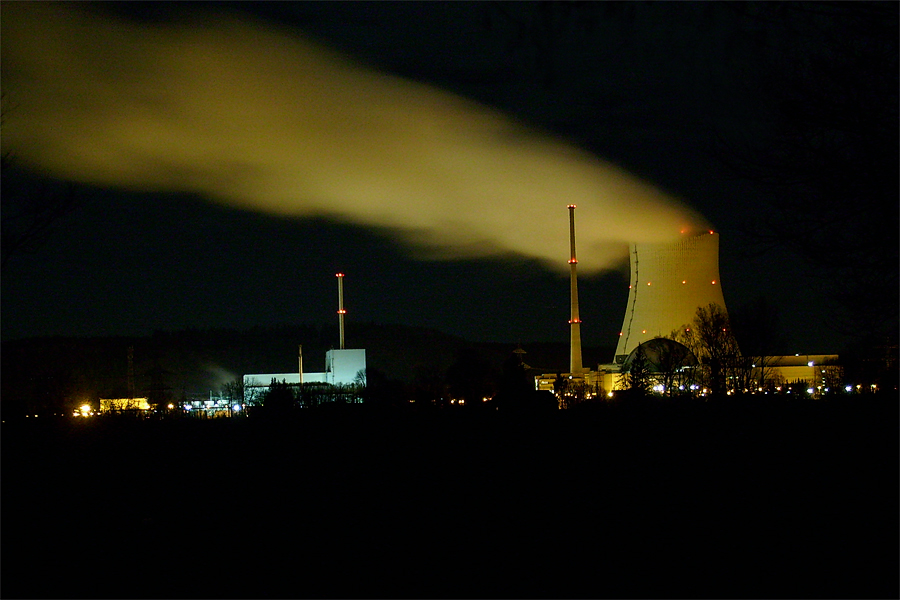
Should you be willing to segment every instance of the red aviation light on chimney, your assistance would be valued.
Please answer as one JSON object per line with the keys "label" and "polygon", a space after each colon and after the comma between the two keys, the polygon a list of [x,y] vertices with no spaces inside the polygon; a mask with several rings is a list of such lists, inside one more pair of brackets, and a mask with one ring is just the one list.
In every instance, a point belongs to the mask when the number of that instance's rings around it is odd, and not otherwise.
{"label": "red aviation light on chimney", "polygon": [[577,259],[573,258],[571,259],[569,259],[568,262],[570,264],[577,264]]}
{"label": "red aviation light on chimney", "polygon": [[339,277],[343,277],[346,275],[343,273],[338,273],[334,276]]}
{"label": "red aviation light on chimney", "polygon": [[567,205],[567,208],[576,208],[576,205],[574,204],[569,204],[571,205]]}

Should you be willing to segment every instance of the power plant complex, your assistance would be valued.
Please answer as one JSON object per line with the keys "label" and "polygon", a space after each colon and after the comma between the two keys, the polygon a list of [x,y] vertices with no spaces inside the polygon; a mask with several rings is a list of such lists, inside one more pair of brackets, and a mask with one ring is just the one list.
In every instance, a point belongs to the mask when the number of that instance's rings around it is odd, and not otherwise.
{"label": "power plant complex", "polygon": [[[595,369],[583,367],[577,272],[575,205],[569,204],[568,209],[569,231],[570,313],[569,323],[570,341],[568,372],[556,371],[535,376],[535,389],[555,391],[559,397],[562,383],[566,389],[592,390],[592,394],[608,393],[627,388],[626,378],[637,356],[654,361],[655,373],[698,368],[701,362],[687,347],[678,342],[691,328],[701,307],[717,306],[727,320],[727,312],[719,271],[719,235],[712,230],[698,234],[685,235],[682,239],[669,243],[632,243],[629,248],[630,276],[627,304],[614,355],[610,363],[597,365]],[[337,273],[338,291],[339,348],[326,351],[324,372],[304,372],[302,346],[298,346],[298,368],[295,372],[248,374],[243,377],[245,401],[252,404],[275,382],[296,386],[308,383],[346,385],[365,381],[366,353],[365,349],[345,349],[343,273]],[[771,379],[805,381],[814,386],[824,378],[825,365],[837,361],[837,355],[760,356],[760,365],[751,365],[757,372],[754,379],[762,382],[766,373]],[[659,367],[663,356],[679,358],[677,364]]]}
{"label": "power plant complex", "polygon": [[[535,377],[535,388],[541,390],[557,390],[560,378],[577,386],[608,393],[625,388],[624,377],[639,350],[650,357],[680,354],[679,368],[695,368],[699,361],[688,349],[671,338],[683,335],[694,323],[699,308],[717,305],[727,315],[719,270],[719,235],[711,230],[698,235],[688,235],[673,243],[634,243],[629,246],[630,279],[627,305],[612,362],[598,365],[596,370],[582,367],[580,315],[578,301],[575,232],[575,205],[568,205],[570,248],[570,359],[568,372],[543,373]],[[827,364],[837,361],[838,355],[761,356],[770,376],[784,381],[801,380],[815,387],[822,379]],[[759,376],[763,365],[752,364]]]}

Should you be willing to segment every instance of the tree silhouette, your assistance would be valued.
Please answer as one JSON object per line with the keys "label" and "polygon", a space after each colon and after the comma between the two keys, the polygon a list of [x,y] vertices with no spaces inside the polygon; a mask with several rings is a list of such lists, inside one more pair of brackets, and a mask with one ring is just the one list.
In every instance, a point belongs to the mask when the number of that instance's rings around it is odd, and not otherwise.
{"label": "tree silhouette", "polygon": [[640,344],[637,348],[633,359],[626,374],[626,387],[632,396],[644,396],[649,392],[650,386],[650,370],[646,355],[642,346]]}
{"label": "tree silhouette", "polygon": [[273,378],[269,387],[262,397],[264,412],[267,416],[276,417],[284,416],[291,412],[295,403],[295,397],[292,388],[284,381],[279,382],[276,378]]}
{"label": "tree silhouette", "polygon": [[[42,180],[16,166],[14,155],[4,147],[0,153],[0,235],[0,271],[6,271],[12,257],[21,253],[32,251],[47,238],[53,224],[76,208],[79,200],[75,185],[71,183]],[[15,109],[10,109],[8,93],[2,92],[0,100],[0,128],[5,123],[9,115]]]}
{"label": "tree silhouette", "polygon": [[777,246],[789,249],[819,276],[825,297],[840,307],[841,318],[833,324],[856,337],[896,332],[898,312],[898,178],[900,174],[900,145],[898,141],[898,2],[826,3],[734,3],[744,19],[762,22],[784,35],[772,35],[758,50],[759,71],[745,79],[763,99],[761,106],[768,107],[757,130],[769,132],[760,139],[726,143],[724,134],[715,153],[738,176],[763,185],[766,191],[758,218],[746,227],[763,248]]}

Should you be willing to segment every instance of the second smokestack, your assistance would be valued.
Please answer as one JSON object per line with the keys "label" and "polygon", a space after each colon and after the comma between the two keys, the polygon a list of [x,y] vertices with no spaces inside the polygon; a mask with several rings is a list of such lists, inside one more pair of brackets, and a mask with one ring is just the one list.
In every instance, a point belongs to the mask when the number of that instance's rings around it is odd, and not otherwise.
{"label": "second smokestack", "polygon": [[571,304],[570,329],[570,374],[582,373],[582,362],[579,313],[577,283],[577,262],[575,246],[575,223],[574,212],[576,205],[568,204],[570,228],[570,257],[569,261],[570,267],[570,300]]}

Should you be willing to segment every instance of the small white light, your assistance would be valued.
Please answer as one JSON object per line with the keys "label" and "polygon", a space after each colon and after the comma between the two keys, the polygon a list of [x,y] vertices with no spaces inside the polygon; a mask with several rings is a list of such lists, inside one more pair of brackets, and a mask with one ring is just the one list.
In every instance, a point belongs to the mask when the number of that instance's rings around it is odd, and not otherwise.
{"label": "small white light", "polygon": [[807,391],[807,393],[812,395],[815,392],[814,388],[808,388]]}

